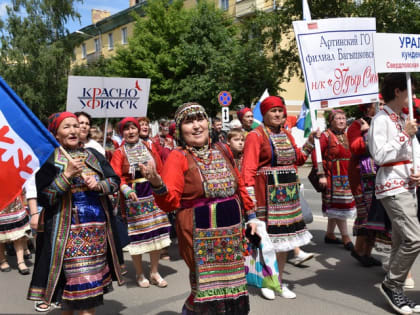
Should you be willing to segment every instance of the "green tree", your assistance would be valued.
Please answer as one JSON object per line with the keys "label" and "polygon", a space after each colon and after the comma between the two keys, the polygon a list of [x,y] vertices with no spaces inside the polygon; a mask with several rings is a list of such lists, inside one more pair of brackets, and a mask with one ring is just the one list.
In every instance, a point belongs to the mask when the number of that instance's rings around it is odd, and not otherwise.
{"label": "green tree", "polygon": [[176,58],[178,49],[181,42],[181,38],[187,31],[189,24],[189,18],[181,0],[150,0],[145,7],[145,18],[135,14],[136,21],[133,35],[129,40],[128,47],[121,48],[117,49],[116,55],[111,61],[109,68],[109,73],[115,76],[128,77],[151,78],[151,83],[148,116],[155,118],[167,115],[174,111],[173,104],[173,95],[175,91],[176,82],[179,78],[178,74],[180,66]]}
{"label": "green tree", "polygon": [[1,23],[0,36],[1,45],[0,50],[0,73],[8,83],[39,118],[44,119],[54,112],[65,109],[67,81],[74,44],[68,37],[69,33],[65,26],[69,19],[78,19],[79,15],[73,7],[74,3],[82,0],[13,0],[11,6],[7,7],[7,18]]}

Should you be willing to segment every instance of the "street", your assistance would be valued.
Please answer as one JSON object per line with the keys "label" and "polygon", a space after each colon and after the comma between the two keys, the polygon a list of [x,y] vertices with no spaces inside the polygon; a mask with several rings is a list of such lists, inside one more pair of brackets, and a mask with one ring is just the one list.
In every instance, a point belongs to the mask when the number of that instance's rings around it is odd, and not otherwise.
{"label": "street", "polygon": [[[321,195],[314,192],[306,178],[309,168],[305,167],[299,170],[301,180],[305,187],[305,197],[312,209],[316,220],[308,226],[314,237],[312,243],[304,247],[304,251],[316,253],[316,257],[298,268],[290,264],[286,265],[284,280],[297,295],[296,300],[288,300],[278,297],[272,301],[265,300],[260,294],[258,289],[249,287],[251,310],[250,314],[260,315],[279,314],[308,314],[315,315],[344,314],[348,315],[357,314],[387,314],[393,312],[385,301],[378,288],[385,274],[381,267],[362,268],[359,264],[342,245],[327,245],[323,241],[327,220],[321,217]],[[125,254],[128,273],[125,277],[127,283],[120,287],[114,282],[114,291],[106,295],[104,305],[97,309],[97,314],[156,314],[163,315],[180,314],[184,301],[189,294],[188,271],[178,252],[177,246],[173,244],[169,249],[171,261],[161,261],[160,273],[169,283],[168,287],[161,289],[155,286],[145,289],[138,287],[135,282],[135,273],[128,253]],[[0,289],[2,293],[0,297],[0,314],[35,314],[32,301],[26,301],[26,295],[30,276],[21,276],[16,269],[16,260],[13,256],[9,261],[13,269],[8,273],[0,273]],[[420,302],[419,290],[420,284],[420,265],[417,260],[413,269],[413,276],[417,287],[406,292],[409,297]],[[149,258],[146,254],[144,258],[145,274],[149,275]],[[60,314],[60,309],[53,309],[49,314]],[[348,222],[350,230],[352,222]],[[376,257],[381,256],[375,252]]]}

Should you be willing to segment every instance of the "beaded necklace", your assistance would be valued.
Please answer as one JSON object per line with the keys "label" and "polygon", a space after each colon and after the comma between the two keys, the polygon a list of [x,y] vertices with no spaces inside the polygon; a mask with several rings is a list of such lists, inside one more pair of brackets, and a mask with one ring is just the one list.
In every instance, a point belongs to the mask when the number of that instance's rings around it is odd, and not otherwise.
{"label": "beaded necklace", "polygon": [[287,134],[282,129],[277,133],[272,131],[264,125],[264,131],[268,138],[269,138],[273,148],[273,152],[275,156],[277,166],[284,165],[289,165],[293,164],[296,160],[296,153],[293,147]]}
{"label": "beaded necklace", "polygon": [[186,146],[186,148],[191,154],[195,160],[200,162],[206,165],[209,165],[212,161],[213,157],[212,150],[209,146],[210,145],[205,145],[204,147],[198,148],[194,147]]}

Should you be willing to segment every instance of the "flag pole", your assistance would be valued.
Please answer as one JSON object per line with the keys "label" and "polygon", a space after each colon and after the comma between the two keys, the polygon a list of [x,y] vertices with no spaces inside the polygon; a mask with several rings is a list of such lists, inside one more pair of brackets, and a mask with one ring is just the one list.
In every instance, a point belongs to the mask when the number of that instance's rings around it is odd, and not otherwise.
{"label": "flag pole", "polygon": [[[408,102],[409,114],[409,119],[412,120],[414,119],[413,110],[413,103],[412,92],[411,77],[409,72],[406,72],[407,90],[408,94],[408,98],[409,104]],[[417,173],[417,169],[416,154],[416,149],[414,143],[414,141],[410,141],[412,142],[412,152],[413,168],[413,172],[416,173]]]}
{"label": "flag pole", "polygon": [[[319,170],[323,170],[322,163],[322,156],[319,139],[315,137],[314,136],[314,141],[316,156],[317,169]],[[311,103],[308,98],[309,109],[311,117],[312,125],[312,131],[316,131],[318,129],[318,125],[315,111],[311,105]],[[303,20],[307,21],[311,21],[311,15],[307,0],[302,0]],[[305,90],[306,88],[306,83],[305,85]],[[309,93],[306,94],[309,96]],[[312,161],[313,163],[316,161]]]}
{"label": "flag pole", "polygon": [[59,148],[62,153],[68,160],[69,161],[73,161],[73,159],[67,151],[60,145]]}

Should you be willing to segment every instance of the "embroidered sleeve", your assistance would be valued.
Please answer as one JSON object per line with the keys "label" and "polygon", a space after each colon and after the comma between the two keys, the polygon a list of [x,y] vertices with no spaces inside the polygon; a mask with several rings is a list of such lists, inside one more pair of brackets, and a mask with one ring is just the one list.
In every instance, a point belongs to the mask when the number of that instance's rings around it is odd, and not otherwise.
{"label": "embroidered sleeve", "polygon": [[130,188],[127,184],[123,184],[122,186],[121,184],[121,193],[123,194],[126,199],[128,199],[129,195],[133,192],[135,192],[134,190]]}
{"label": "embroidered sleeve", "polygon": [[65,177],[63,173],[59,173],[54,179],[51,183],[51,184],[44,188],[41,193],[48,201],[49,205],[54,205],[62,195],[70,189],[71,185],[71,183],[68,178]]}
{"label": "embroidered sleeve", "polygon": [[383,115],[381,116],[376,116],[373,120],[369,132],[369,150],[373,158],[378,165],[382,165],[391,162],[400,160],[406,158],[406,154],[404,154],[407,145],[410,144],[411,139],[405,132],[399,131],[392,136],[389,136],[392,134],[390,128],[397,128],[392,123],[387,116]]}
{"label": "embroidered sleeve", "polygon": [[102,180],[98,183],[101,189],[101,192],[104,194],[109,195],[107,194],[112,194],[117,191],[118,191],[119,186],[117,181],[113,178],[107,178],[103,180]]}

